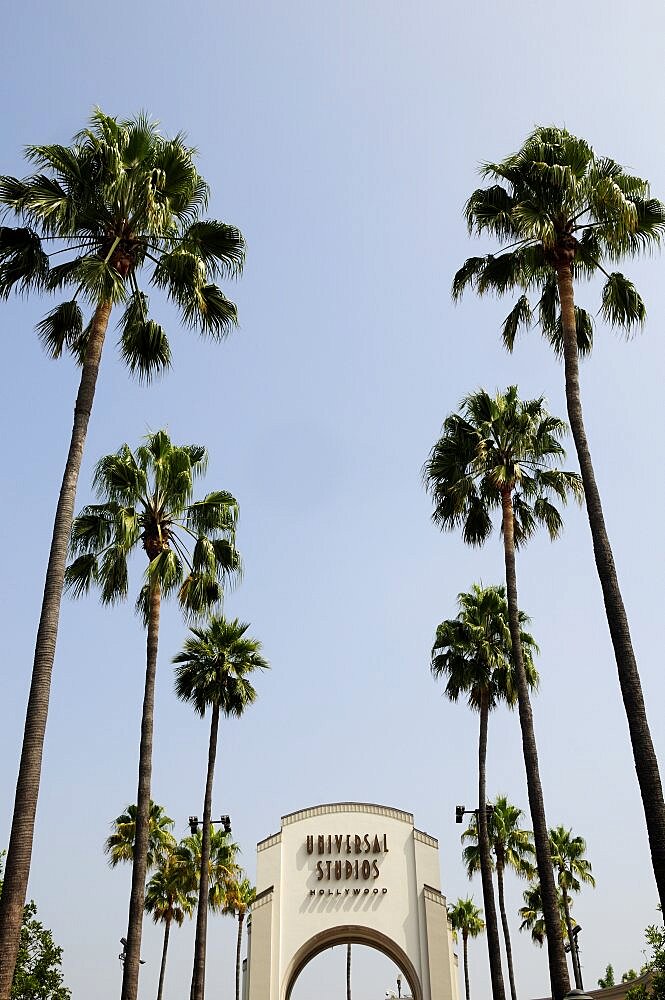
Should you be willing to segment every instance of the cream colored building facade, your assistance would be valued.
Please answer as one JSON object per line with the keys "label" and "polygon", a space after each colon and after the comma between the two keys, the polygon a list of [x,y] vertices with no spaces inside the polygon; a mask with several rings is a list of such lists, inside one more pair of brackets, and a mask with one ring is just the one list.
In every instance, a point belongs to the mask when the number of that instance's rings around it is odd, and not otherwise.
{"label": "cream colored building facade", "polygon": [[365,803],[339,803],[315,806],[282,817],[280,831],[257,844],[257,897],[252,909],[244,992],[244,1000],[288,1000],[301,969],[317,954],[337,943],[358,943],[377,948],[393,960],[402,971],[414,1000],[458,1000],[456,956],[453,947],[445,900],[440,888],[438,841],[415,828],[412,814],[393,808]]}

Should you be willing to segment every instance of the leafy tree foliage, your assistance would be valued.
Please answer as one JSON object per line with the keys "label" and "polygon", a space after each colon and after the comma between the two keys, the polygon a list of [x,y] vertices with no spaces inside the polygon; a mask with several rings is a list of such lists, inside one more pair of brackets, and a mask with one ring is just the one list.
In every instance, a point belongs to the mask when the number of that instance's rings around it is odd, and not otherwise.
{"label": "leafy tree foliage", "polygon": [[652,957],[648,961],[646,971],[650,971],[652,975],[650,982],[637,985],[628,991],[626,995],[626,1000],[665,1000],[665,926],[650,925],[646,928],[645,935]]}
{"label": "leafy tree foliage", "polygon": [[[37,918],[37,907],[33,900],[24,907],[17,961],[10,995],[12,1000],[70,1000],[71,992],[64,984],[61,967],[62,949],[54,943],[51,931],[45,927]],[[4,851],[0,856],[0,896],[3,888],[2,878],[4,861]]]}

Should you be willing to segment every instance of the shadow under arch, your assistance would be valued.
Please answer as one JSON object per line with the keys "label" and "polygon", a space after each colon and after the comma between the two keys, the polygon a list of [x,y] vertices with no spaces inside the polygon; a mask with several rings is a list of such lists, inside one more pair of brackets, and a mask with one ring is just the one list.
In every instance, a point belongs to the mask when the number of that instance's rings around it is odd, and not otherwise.
{"label": "shadow under arch", "polygon": [[423,1000],[422,988],[414,966],[404,951],[388,936],[369,927],[354,925],[339,925],[318,933],[303,944],[293,957],[284,978],[284,987],[280,1000],[290,1000],[293,988],[301,972],[310,961],[323,951],[336,944],[362,944],[373,948],[383,953],[399,967],[407,981],[413,1000]]}

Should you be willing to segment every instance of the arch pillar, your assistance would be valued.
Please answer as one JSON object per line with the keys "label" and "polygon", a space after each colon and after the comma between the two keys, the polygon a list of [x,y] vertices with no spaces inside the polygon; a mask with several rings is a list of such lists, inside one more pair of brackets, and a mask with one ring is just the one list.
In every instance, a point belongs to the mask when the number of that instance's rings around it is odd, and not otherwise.
{"label": "arch pillar", "polygon": [[243,1000],[289,1000],[300,971],[318,954],[335,943],[363,944],[377,949],[393,960],[405,976],[414,1000],[458,1000],[457,968],[444,895],[439,886],[438,841],[414,827],[412,814],[388,807],[363,803],[336,803],[317,806],[282,817],[281,830],[257,846],[257,897],[252,909]]}

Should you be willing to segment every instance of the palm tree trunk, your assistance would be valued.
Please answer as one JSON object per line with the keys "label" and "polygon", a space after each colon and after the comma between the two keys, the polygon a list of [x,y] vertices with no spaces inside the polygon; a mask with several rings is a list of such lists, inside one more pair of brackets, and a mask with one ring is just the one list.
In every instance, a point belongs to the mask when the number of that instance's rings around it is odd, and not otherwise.
{"label": "palm tree trunk", "polygon": [[238,913],[238,930],[236,956],[236,1000],[240,1000],[241,970],[241,953],[242,933],[244,917],[244,912],[240,911]]}
{"label": "palm tree trunk", "polygon": [[556,269],[562,316],[567,410],[580,466],[597,570],[601,585],[608,624],[614,651],[622,697],[627,718],[635,766],[643,804],[654,872],[661,905],[665,910],[665,805],[660,774],[648,723],[640,679],[610,542],[607,533],[583,418],[579,381],[579,370],[571,263],[563,262]]}
{"label": "palm tree trunk", "polygon": [[161,963],[160,970],[157,1000],[162,1000],[166,966],[171,920],[168,916],[165,921],[165,929]]}
{"label": "palm tree trunk", "polygon": [[149,836],[149,818],[151,787],[154,700],[158,645],[161,596],[160,581],[154,580],[150,586],[145,685],[142,714],[139,756],[137,803],[128,925],[126,955],[124,964],[121,1000],[137,1000],[139,970]]}
{"label": "palm tree trunk", "polygon": [[489,960],[493,1000],[505,1000],[505,991],[501,963],[500,943],[492,877],[492,872],[486,808],[486,771],[487,737],[489,708],[487,691],[483,690],[481,695],[479,745],[478,754],[478,842]]}
{"label": "palm tree trunk", "polygon": [[511,489],[504,489],[502,495],[503,531],[507,597],[513,658],[516,670],[519,713],[529,801],[534,834],[534,843],[542,897],[543,915],[545,921],[552,1000],[561,1000],[570,989],[570,984],[566,962],[553,873],[538,760],[532,711],[521,645],[520,634],[514,538],[514,522]]}
{"label": "palm tree trunk", "polygon": [[468,967],[468,936],[467,932],[463,931],[463,961],[464,967],[465,989],[465,994],[466,1000],[470,1000],[470,989]]}
{"label": "palm tree trunk", "polygon": [[61,601],[70,532],[73,519],[76,490],[105,337],[111,310],[111,302],[98,304],[93,317],[75,405],[72,433],[56,510],[35,649],[31,684],[27,706],[23,742],[16,791],[13,817],[0,904],[0,1000],[9,1000],[19,946],[21,926],[29,876],[52,672],[55,654]]}
{"label": "palm tree trunk", "polygon": [[347,1000],[351,1000],[351,945],[349,942],[347,946],[346,975],[346,986]]}
{"label": "palm tree trunk", "polygon": [[201,866],[194,955],[194,963],[191,990],[191,1000],[204,1000],[208,903],[210,844],[210,838],[212,795],[217,745],[219,717],[219,705],[212,705],[212,711],[207,772],[203,816],[201,854]]}
{"label": "palm tree trunk", "polygon": [[573,934],[573,929],[567,893],[565,886],[561,886],[562,899],[570,949],[570,953],[572,962],[576,988],[582,990],[583,988],[580,969],[575,940]]}
{"label": "palm tree trunk", "polygon": [[503,864],[497,860],[497,875],[499,903],[506,953],[508,968],[511,996],[511,1000],[517,1000],[517,996],[514,975],[511,942],[505,904],[503,874],[504,868]]}

